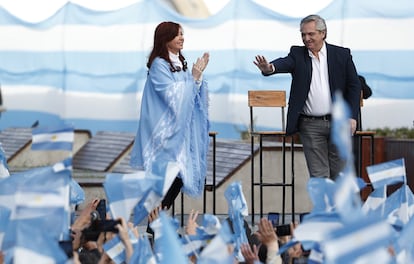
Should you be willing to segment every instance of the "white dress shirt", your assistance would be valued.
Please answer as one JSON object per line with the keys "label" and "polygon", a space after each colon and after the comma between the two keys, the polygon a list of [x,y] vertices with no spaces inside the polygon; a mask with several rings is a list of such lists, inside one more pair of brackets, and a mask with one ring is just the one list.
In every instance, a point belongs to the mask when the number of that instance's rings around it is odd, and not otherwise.
{"label": "white dress shirt", "polygon": [[310,89],[305,105],[303,110],[304,114],[311,116],[322,116],[331,113],[331,109],[332,103],[329,82],[328,68],[327,57],[326,44],[324,43],[321,49],[318,53],[318,58],[309,50],[308,51],[311,58],[312,64],[312,75]]}

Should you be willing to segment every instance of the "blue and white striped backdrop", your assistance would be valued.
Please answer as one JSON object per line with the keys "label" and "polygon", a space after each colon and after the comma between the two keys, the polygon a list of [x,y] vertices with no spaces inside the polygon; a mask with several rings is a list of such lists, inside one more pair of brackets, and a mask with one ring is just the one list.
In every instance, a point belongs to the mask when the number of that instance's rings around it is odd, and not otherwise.
{"label": "blue and white striped backdrop", "polygon": [[[248,124],[247,91],[251,89],[283,89],[290,93],[290,75],[263,77],[253,63],[254,55],[261,54],[270,59],[286,55],[291,45],[302,45],[298,26],[301,19],[286,16],[257,4],[252,0],[232,0],[218,13],[206,19],[190,19],[177,14],[159,0],[142,0],[129,6],[113,11],[95,11],[69,2],[48,19],[35,23],[24,22],[0,7],[0,80],[6,112],[1,115],[0,129],[13,126],[29,126],[37,120],[43,125],[53,125],[62,119],[73,124],[76,129],[123,131],[135,132],[138,118],[141,94],[146,75],[146,60],[151,48],[155,26],[161,21],[170,20],[180,23],[184,29],[185,43],[183,52],[190,64],[205,51],[209,51],[211,59],[204,77],[209,81],[211,129],[219,132],[219,137],[238,139],[239,130]],[[331,4],[318,13],[327,20],[328,29],[327,42],[351,48],[358,71],[365,76],[373,91],[373,96],[365,102],[363,110],[363,128],[392,127],[412,127],[414,118],[414,45],[412,39],[414,24],[414,0],[389,1],[385,0],[333,0]],[[258,117],[257,125],[272,126],[278,122],[278,118],[268,115]]]}

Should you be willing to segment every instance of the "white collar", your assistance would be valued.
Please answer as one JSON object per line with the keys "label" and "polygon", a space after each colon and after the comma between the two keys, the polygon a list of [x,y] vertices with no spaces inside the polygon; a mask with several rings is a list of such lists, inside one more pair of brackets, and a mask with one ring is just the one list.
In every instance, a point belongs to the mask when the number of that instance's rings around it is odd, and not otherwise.
{"label": "white collar", "polygon": [[[324,40],[323,47],[322,45],[321,49],[317,52],[323,55],[324,56],[326,56],[327,52],[326,46],[326,42]],[[312,51],[308,49],[308,53],[311,58],[315,57],[312,52]]]}
{"label": "white collar", "polygon": [[173,65],[177,67],[177,66],[181,68],[183,68],[183,65],[179,58],[179,54],[175,54],[169,51],[169,57]]}

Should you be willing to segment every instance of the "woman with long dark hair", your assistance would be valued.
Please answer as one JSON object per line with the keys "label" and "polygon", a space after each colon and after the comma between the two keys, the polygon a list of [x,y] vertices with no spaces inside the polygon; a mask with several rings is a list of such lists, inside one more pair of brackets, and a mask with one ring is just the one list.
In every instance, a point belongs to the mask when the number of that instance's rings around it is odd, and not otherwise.
{"label": "woman with long dark hair", "polygon": [[184,40],[182,27],[178,24],[173,22],[162,22],[155,29],[153,48],[147,61],[148,72],[141,103],[141,110],[137,133],[131,155],[130,166],[148,171],[152,171],[160,166],[165,166],[169,162],[175,162],[179,168],[179,172],[169,191],[164,198],[162,206],[168,208],[181,190],[188,195],[194,197],[200,196],[204,188],[204,181],[206,173],[207,154],[209,142],[208,100],[207,83],[201,76],[209,61],[209,54],[205,53],[193,64],[190,71],[182,52]]}

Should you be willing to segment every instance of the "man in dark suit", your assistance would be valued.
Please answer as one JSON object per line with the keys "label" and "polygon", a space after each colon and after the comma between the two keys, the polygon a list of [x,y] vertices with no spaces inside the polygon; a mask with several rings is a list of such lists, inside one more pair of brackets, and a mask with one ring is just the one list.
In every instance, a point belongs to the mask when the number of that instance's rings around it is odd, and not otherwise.
{"label": "man in dark suit", "polygon": [[301,20],[300,29],[304,46],[292,46],[288,55],[274,60],[269,63],[266,58],[260,55],[256,56],[254,63],[261,71],[263,75],[267,76],[278,73],[290,73],[292,77],[288,109],[286,133],[290,135],[299,132],[309,172],[311,177],[328,177],[332,179],[336,178],[345,165],[345,161],[341,160],[335,145],[331,142],[331,114],[333,98],[336,91],[340,91],[351,110],[350,122],[352,135],[355,132],[359,110],[359,105],[361,86],[349,49],[326,43],[327,30],[325,20],[317,15],[310,15]]}

